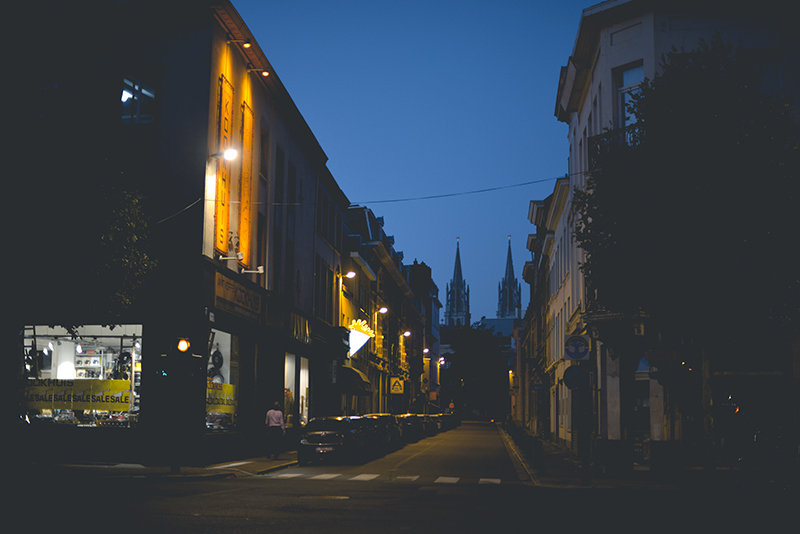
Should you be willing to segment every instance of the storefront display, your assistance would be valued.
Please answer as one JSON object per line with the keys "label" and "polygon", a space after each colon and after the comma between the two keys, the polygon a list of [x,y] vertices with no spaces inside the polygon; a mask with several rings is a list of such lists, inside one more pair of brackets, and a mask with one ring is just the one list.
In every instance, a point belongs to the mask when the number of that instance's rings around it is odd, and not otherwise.
{"label": "storefront display", "polygon": [[216,329],[211,329],[209,341],[210,352],[207,373],[206,406],[206,430],[217,431],[229,430],[235,426],[238,406],[237,391],[239,376],[239,360],[238,337]]}
{"label": "storefront display", "polygon": [[84,426],[131,426],[137,422],[140,403],[142,329],[141,325],[117,325],[113,327],[101,326],[83,326],[70,331],[60,327],[40,326],[27,326],[24,332],[24,402],[28,417],[43,422]]}
{"label": "storefront display", "polygon": [[287,427],[293,427],[295,424],[295,413],[297,413],[303,425],[308,422],[309,410],[309,400],[308,396],[309,388],[309,363],[308,358],[298,357],[294,354],[286,353],[284,363],[284,403],[283,408],[285,416]]}

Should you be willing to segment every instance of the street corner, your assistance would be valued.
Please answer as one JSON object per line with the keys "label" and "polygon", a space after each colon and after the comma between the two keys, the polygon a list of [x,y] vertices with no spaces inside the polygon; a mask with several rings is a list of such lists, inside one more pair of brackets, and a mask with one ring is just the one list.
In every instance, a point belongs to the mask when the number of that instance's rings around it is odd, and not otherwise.
{"label": "street corner", "polygon": [[268,457],[259,457],[242,460],[226,462],[205,467],[205,473],[212,475],[217,475],[223,478],[242,478],[252,476],[260,475],[297,465],[296,455],[294,451],[281,454],[277,459],[272,459]]}

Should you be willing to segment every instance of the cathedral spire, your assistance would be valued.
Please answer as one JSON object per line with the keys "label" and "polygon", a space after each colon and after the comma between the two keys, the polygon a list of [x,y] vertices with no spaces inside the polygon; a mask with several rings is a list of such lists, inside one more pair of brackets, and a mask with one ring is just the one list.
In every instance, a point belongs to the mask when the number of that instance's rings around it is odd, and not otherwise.
{"label": "cathedral spire", "polygon": [[453,280],[463,280],[462,272],[460,254],[460,250],[459,243],[461,238],[457,237],[457,245],[455,263],[453,278]]}
{"label": "cathedral spire", "polygon": [[498,289],[498,305],[497,318],[521,318],[521,300],[520,302],[521,287],[514,274],[511,246],[511,236],[509,235],[508,240],[507,263],[506,261],[505,275],[499,284]]}
{"label": "cathedral spire", "polygon": [[511,243],[511,235],[508,235],[508,243],[507,260],[505,272],[505,280],[514,280],[514,273],[512,256]]}
{"label": "cathedral spire", "polygon": [[469,300],[469,288],[463,278],[462,271],[460,253],[460,240],[457,236],[457,244],[453,278],[447,286],[446,295],[446,307],[444,317],[444,324],[451,327],[460,326],[468,326],[470,323]]}

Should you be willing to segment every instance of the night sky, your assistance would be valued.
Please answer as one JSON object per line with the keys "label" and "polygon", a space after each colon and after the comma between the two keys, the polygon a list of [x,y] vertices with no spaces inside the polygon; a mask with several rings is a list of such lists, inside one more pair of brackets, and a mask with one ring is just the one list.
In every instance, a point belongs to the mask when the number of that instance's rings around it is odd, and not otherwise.
{"label": "night sky", "polygon": [[522,279],[522,267],[531,254],[526,249],[527,236],[535,230],[527,219],[529,200],[545,199],[553,190],[555,179],[567,173],[567,126],[554,118],[559,71],[571,54],[582,10],[598,2],[590,0],[375,1],[294,0],[290,2],[258,0],[232,0],[326,153],[330,171],[352,203],[369,206],[376,216],[384,216],[386,234],[395,236],[395,250],[404,252],[404,263],[424,262],[431,267],[443,305],[446,301],[446,286],[453,274],[456,239],[460,238],[463,276],[469,286],[472,320],[496,317],[499,282],[504,275],[509,233],[511,237],[515,275],[522,285],[523,312],[527,303],[528,287]]}

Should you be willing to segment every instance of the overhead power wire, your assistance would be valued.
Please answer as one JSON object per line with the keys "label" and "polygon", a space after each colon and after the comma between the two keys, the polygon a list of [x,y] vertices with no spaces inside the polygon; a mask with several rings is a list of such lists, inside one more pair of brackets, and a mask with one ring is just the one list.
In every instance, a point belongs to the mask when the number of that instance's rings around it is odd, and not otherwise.
{"label": "overhead power wire", "polygon": [[198,199],[189,205],[177,212],[155,223],[154,225],[157,225],[162,223],[180,214],[189,209],[198,203],[202,200],[202,198],[198,198]]}
{"label": "overhead power wire", "polygon": [[[376,204],[393,203],[436,199],[476,194],[531,185],[560,179],[565,176],[554,177],[542,179],[504,186],[499,186],[469,191],[414,197],[395,199],[376,200],[372,201],[351,203],[351,205],[364,204]],[[184,212],[204,199],[199,198],[198,199],[179,211],[155,223],[157,225],[171,219]],[[273,205],[296,206],[303,205],[300,203],[266,203]],[[263,204],[260,202],[249,202],[254,205]],[[232,204],[242,202],[227,200]],[[205,200],[215,202],[214,198]],[[582,173],[571,173],[574,174],[584,174]]]}
{"label": "overhead power wire", "polygon": [[413,197],[397,199],[377,200],[362,202],[357,202],[353,204],[373,204],[392,203],[414,201],[435,199],[476,194],[525,186],[540,183],[556,180],[564,176],[536,180],[515,184],[462,192],[450,193],[417,197]]}

